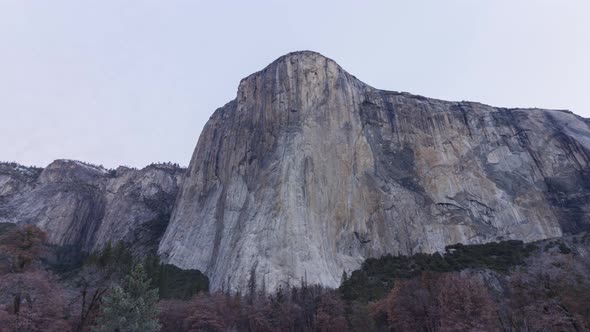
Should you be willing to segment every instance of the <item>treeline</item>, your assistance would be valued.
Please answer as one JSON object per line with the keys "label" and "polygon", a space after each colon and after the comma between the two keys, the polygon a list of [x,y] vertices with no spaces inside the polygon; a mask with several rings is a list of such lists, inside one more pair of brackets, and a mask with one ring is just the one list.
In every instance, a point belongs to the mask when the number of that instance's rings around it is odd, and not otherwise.
{"label": "treeline", "polygon": [[505,272],[516,266],[523,264],[526,257],[528,257],[535,248],[535,244],[526,244],[521,241],[511,240],[507,241],[473,245],[466,245],[458,244],[447,246],[444,254],[437,253],[431,254],[420,253],[410,256],[399,255],[399,256],[386,255],[379,258],[368,258],[362,265],[360,269],[352,272],[350,277],[343,271],[342,284],[339,289],[346,300],[357,300],[363,302],[373,301],[384,297],[393,287],[396,280],[412,278],[418,276],[424,272],[451,272],[477,268]]}
{"label": "treeline", "polygon": [[162,264],[158,256],[151,254],[143,258],[134,257],[129,249],[123,242],[118,242],[114,247],[109,241],[101,251],[90,254],[84,261],[84,266],[96,266],[104,273],[114,275],[119,279],[130,274],[134,266],[141,264],[153,288],[158,289],[159,297],[163,299],[175,298],[180,299],[188,299],[200,292],[207,292],[209,289],[209,279],[199,271],[190,269],[184,270],[170,264]]}
{"label": "treeline", "polygon": [[44,168],[33,165],[29,166],[22,165],[14,161],[0,161],[0,165],[5,166],[7,166],[13,168],[19,168],[26,169],[34,171],[42,171],[43,169]]}
{"label": "treeline", "polygon": [[43,168],[35,166],[26,166],[19,164],[15,162],[4,162],[0,161],[0,167],[4,166],[12,170],[16,170],[28,174],[33,177],[36,178],[40,175],[43,170]]}
{"label": "treeline", "polygon": [[590,262],[582,257],[576,257],[558,251],[550,254],[543,254],[527,260],[527,265],[505,273],[500,273],[487,269],[470,269],[459,272],[424,272],[412,278],[397,280],[385,297],[368,304],[376,330],[406,331],[590,331],[590,282],[587,277],[590,272]]}
{"label": "treeline", "polygon": [[387,256],[377,259],[369,259],[349,277],[343,273],[343,282],[339,289],[348,309],[348,328],[359,330],[352,322],[365,321],[364,330],[377,331],[589,331],[590,326],[590,261],[585,256],[590,246],[590,232],[566,238],[527,244],[517,241],[509,241],[476,245],[453,245],[446,248],[445,254],[419,254],[411,256]]}
{"label": "treeline", "polygon": [[185,168],[187,167],[180,166],[178,163],[168,162],[152,162],[146,167],[156,167],[161,166],[168,167],[176,169],[180,169]]}
{"label": "treeline", "polygon": [[156,256],[134,257],[123,243],[108,244],[100,251],[84,257],[81,264],[62,265],[57,269],[45,264],[42,255],[51,250],[45,243],[45,234],[34,226],[17,227],[0,225],[0,331],[315,331],[590,331],[590,261],[583,256],[590,251],[590,234],[582,234],[567,238],[527,244],[517,241],[509,241],[479,245],[455,245],[447,247],[444,254],[420,254],[409,256],[386,256],[376,259],[368,259],[359,270],[343,274],[340,289],[329,289],[316,285],[308,285],[304,278],[298,286],[280,288],[271,294],[267,291],[264,279],[258,280],[255,267],[251,271],[247,289],[240,292],[208,292],[208,279],[197,270],[182,270],[172,265],[162,264]]}
{"label": "treeline", "polygon": [[[164,331],[419,331],[588,331],[590,327],[590,261],[578,255],[564,239],[528,244],[518,241],[508,241],[478,245],[449,245],[444,254],[419,254],[411,256],[387,256],[377,259],[368,259],[359,270],[342,276],[342,284],[337,291],[314,285],[307,285],[304,280],[298,287],[280,288],[276,293],[267,294],[264,289],[264,280],[256,280],[255,268],[251,273],[245,294],[201,293],[188,301],[161,301],[159,318]],[[590,235],[578,235],[571,240],[584,248],[590,247]]]}
{"label": "treeline", "polygon": [[200,293],[188,301],[174,300],[165,300],[160,302],[160,309],[159,320],[162,325],[162,331],[346,331],[348,327],[345,304],[337,290],[329,289],[316,285],[308,285],[304,283],[298,287],[282,288],[271,294],[266,293],[259,289],[253,293],[249,290],[245,293]]}

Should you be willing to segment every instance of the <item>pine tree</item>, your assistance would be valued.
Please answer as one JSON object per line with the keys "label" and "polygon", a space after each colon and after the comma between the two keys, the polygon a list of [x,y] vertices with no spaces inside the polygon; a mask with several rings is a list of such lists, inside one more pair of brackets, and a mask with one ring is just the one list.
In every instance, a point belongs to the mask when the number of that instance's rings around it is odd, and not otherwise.
{"label": "pine tree", "polygon": [[147,276],[141,263],[135,266],[126,280],[123,287],[116,286],[104,299],[100,315],[97,320],[97,326],[92,330],[96,332],[110,332],[114,331],[127,332],[148,332],[157,331],[161,328],[157,318],[157,313],[158,289],[150,289],[150,281]]}

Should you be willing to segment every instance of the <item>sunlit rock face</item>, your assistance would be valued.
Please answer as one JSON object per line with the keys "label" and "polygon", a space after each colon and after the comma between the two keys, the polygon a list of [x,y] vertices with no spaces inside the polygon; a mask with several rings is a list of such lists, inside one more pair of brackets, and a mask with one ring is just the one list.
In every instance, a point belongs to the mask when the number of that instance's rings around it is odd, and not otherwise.
{"label": "sunlit rock face", "polygon": [[44,169],[33,169],[14,164],[0,164],[0,222],[35,224],[47,232],[50,244],[70,246],[76,249],[89,252],[101,248],[108,242],[114,243],[121,241],[126,242],[136,254],[155,253],[160,239],[166,228],[184,170],[170,165],[152,165],[140,170],[123,167],[110,171],[100,167],[69,160],[56,160]]}
{"label": "sunlit rock face", "polygon": [[437,251],[452,243],[478,243],[507,239],[531,241],[588,228],[590,207],[590,130],[588,120],[566,111],[497,108],[473,102],[450,102],[372,88],[349,74],[333,61],[314,52],[295,52],[279,58],[263,70],[242,80],[235,99],[216,111],[203,130],[180,190],[170,223],[158,250],[165,260],[181,267],[198,269],[210,276],[213,289],[226,285],[235,290],[245,288],[250,271],[255,268],[260,284],[263,279],[269,289],[296,283],[305,275],[309,283],[338,286],[343,270],[354,270],[366,258],[388,254],[406,254]]}

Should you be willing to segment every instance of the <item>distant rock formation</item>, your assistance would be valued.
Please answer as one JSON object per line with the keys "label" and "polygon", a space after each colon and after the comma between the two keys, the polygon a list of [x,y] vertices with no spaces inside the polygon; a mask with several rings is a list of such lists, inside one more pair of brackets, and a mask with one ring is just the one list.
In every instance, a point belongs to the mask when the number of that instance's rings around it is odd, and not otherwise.
{"label": "distant rock formation", "polygon": [[[263,279],[269,289],[275,289],[283,283],[296,283],[305,276],[310,283],[338,286],[342,271],[355,269],[366,258],[387,254],[434,252],[452,243],[479,243],[513,238],[530,241],[572,233],[588,227],[590,212],[590,130],[589,121],[564,110],[504,109],[471,102],[446,102],[405,93],[376,90],[346,72],[337,63],[315,52],[294,52],[278,59],[263,70],[240,81],[236,99],[217,110],[204,128],[181,187],[172,218],[158,250],[166,261],[184,268],[196,268],[208,274],[213,290],[225,284],[234,289],[245,289],[250,270],[255,269],[260,283]],[[65,228],[58,234],[79,234],[84,239],[90,232],[67,232],[68,223],[55,226]]]}
{"label": "distant rock formation", "polygon": [[166,228],[182,176],[185,170],[168,164],[154,164],[140,170],[123,167],[109,171],[101,167],[70,160],[56,160],[44,169],[29,168],[13,163],[0,163],[0,222],[33,223],[47,231],[50,243],[70,246],[88,252],[100,248],[110,241],[114,243],[120,241],[127,243],[136,254],[155,253],[160,239]]}

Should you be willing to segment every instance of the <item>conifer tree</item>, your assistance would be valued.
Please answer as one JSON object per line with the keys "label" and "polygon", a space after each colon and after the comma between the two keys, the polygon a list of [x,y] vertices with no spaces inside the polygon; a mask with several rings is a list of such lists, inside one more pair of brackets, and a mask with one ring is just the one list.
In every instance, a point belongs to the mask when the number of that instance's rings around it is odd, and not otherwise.
{"label": "conifer tree", "polygon": [[125,332],[148,332],[157,331],[161,328],[157,318],[158,312],[156,307],[158,299],[158,289],[150,289],[150,281],[145,272],[142,264],[136,264],[124,283],[123,287],[117,286],[105,297],[101,310],[101,314],[97,320],[97,325],[93,330],[96,332],[110,332],[114,331]]}

